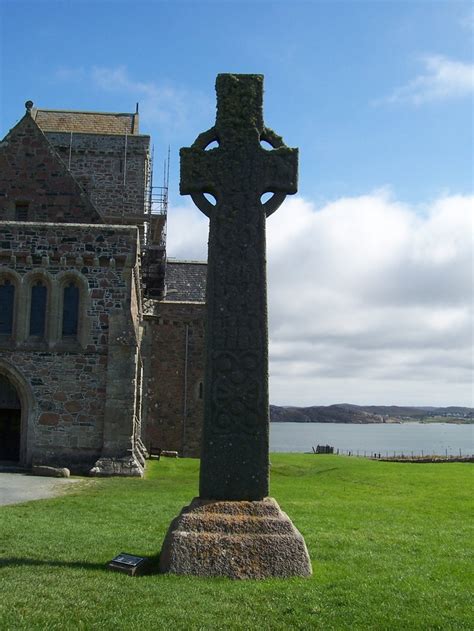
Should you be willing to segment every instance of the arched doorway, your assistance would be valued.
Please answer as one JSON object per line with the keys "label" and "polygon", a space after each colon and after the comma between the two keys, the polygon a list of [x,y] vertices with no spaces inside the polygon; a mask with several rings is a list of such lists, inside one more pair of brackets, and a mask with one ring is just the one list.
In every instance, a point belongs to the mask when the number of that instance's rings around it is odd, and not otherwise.
{"label": "arched doorway", "polygon": [[13,462],[18,462],[20,458],[21,434],[21,403],[16,388],[4,375],[0,374],[0,461]]}

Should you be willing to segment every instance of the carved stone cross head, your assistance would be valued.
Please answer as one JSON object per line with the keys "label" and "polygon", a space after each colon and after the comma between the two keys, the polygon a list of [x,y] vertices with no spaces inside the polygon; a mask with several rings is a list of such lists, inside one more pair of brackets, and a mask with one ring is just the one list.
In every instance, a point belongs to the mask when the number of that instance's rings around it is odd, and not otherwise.
{"label": "carved stone cross head", "polygon": [[[289,148],[284,145],[282,138],[264,125],[262,109],[263,93],[263,75],[219,74],[216,81],[217,113],[215,126],[199,135],[191,147],[181,149],[181,177],[180,194],[190,194],[194,202],[203,213],[210,217],[217,208],[235,203],[235,195],[244,194],[246,206],[262,206],[267,217],[280,206],[287,194],[294,194],[297,190],[298,150]],[[260,201],[263,193],[273,193],[272,197],[264,203]],[[205,197],[205,192],[216,198],[216,207]],[[261,143],[267,143],[272,149],[265,149]],[[217,147],[209,148],[217,142]]]}

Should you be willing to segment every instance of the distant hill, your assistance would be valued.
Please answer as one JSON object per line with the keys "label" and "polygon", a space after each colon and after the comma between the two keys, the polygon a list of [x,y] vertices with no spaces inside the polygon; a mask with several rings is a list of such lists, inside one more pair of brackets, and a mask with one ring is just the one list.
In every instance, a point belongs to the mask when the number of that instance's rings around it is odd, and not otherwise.
{"label": "distant hill", "polygon": [[272,422],[293,422],[310,423],[314,422],[327,423],[352,423],[356,424],[369,423],[395,423],[415,421],[428,422],[474,423],[474,408],[454,406],[446,407],[436,407],[374,406],[361,406],[350,404],[335,404],[328,406],[312,406],[308,407],[278,406],[270,405],[270,417]]}

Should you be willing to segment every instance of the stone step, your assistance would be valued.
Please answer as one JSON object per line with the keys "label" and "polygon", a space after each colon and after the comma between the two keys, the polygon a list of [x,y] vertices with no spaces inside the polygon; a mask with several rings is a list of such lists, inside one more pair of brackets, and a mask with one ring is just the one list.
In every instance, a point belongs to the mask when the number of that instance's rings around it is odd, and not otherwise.
{"label": "stone step", "polygon": [[236,535],[251,534],[262,534],[267,535],[276,534],[281,535],[293,533],[293,526],[290,520],[285,518],[283,513],[278,517],[256,517],[245,515],[229,515],[205,513],[198,513],[196,514],[188,514],[182,516],[180,524],[180,531],[187,533],[199,532],[216,533]]}

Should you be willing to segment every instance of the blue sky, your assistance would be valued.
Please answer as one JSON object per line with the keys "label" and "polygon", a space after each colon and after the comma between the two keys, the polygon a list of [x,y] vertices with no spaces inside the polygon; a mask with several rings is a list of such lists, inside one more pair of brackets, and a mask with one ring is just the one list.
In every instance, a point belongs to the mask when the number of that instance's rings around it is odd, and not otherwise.
{"label": "blue sky", "polygon": [[[445,191],[468,192],[473,184],[471,170],[472,130],[469,98],[428,98],[421,104],[414,104],[416,88],[391,103],[396,91],[421,77],[435,74],[427,68],[428,60],[437,57],[468,65],[472,59],[472,4],[460,2],[326,2],[310,1],[194,2],[46,1],[2,0],[2,86],[1,135],[22,115],[24,101],[30,98],[39,106],[54,108],[130,111],[141,101],[143,131],[152,134],[158,162],[170,143],[173,150],[173,196],[177,195],[177,150],[212,123],[214,113],[214,83],[217,72],[255,72],[265,74],[265,121],[301,152],[300,194],[322,200],[389,186],[405,201],[422,202]],[[165,100],[153,96],[153,91],[169,90]],[[109,80],[120,69],[121,81]],[[177,117],[169,124],[166,114]]]}
{"label": "blue sky", "polygon": [[[266,124],[282,135],[288,145],[300,148],[300,180],[298,196],[285,204],[269,225],[269,255],[272,398],[275,403],[383,402],[392,403],[471,403],[472,376],[470,372],[471,256],[473,161],[473,10],[471,2],[258,1],[164,2],[0,0],[1,30],[1,60],[0,137],[23,115],[25,100],[32,99],[37,107],[132,112],[139,101],[142,132],[153,136],[157,185],[168,144],[171,148],[169,236],[170,256],[205,257],[206,222],[178,192],[178,150],[214,123],[216,74],[220,72],[264,73],[265,77],[264,113]],[[306,319],[287,305],[295,302],[291,290],[304,297]],[[297,322],[305,341],[296,339],[287,322]],[[284,257],[293,274],[279,267]],[[353,278],[346,268],[361,272]]]}

